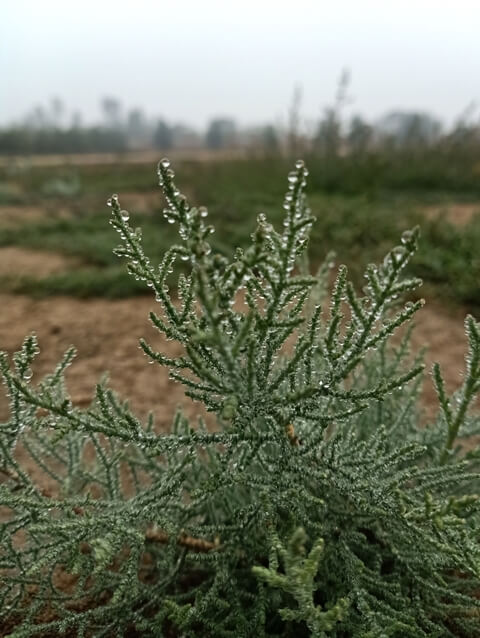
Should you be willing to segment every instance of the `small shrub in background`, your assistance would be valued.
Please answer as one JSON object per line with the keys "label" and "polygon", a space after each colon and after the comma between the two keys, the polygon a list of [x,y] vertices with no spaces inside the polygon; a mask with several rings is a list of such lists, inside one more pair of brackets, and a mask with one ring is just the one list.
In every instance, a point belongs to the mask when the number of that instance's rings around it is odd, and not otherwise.
{"label": "small shrub in background", "polygon": [[[462,386],[449,397],[438,365],[432,373],[440,404],[436,421],[420,428],[421,357],[409,352],[409,330],[393,343],[391,337],[410,320],[423,302],[399,302],[421,283],[402,274],[417,246],[418,230],[407,231],[379,266],[368,265],[364,293],[359,295],[340,266],[330,296],[326,294],[331,255],[313,276],[304,257],[313,218],[304,197],[307,169],[300,160],[288,177],[283,229],[277,230],[260,214],[250,246],[230,259],[211,250],[207,209],[192,207],[176,187],[169,161],[159,163],[159,177],[167,202],[165,219],[179,228],[179,238],[155,268],[143,251],[141,230],[133,228],[116,195],[111,198],[112,223],[123,241],[115,253],[127,260],[130,273],[151,288],[160,309],[149,318],[166,338],[182,345],[182,355],[171,357],[140,341],[148,359],[168,368],[172,377],[212,415],[212,426],[191,422],[180,412],[174,416],[171,433],[157,434],[151,417],[143,424],[103,382],[97,386],[95,399],[86,410],[73,406],[62,376],[75,355],[70,348],[53,373],[33,384],[31,367],[39,348],[35,336],[28,337],[11,362],[3,354],[0,363],[11,404],[11,417],[0,429],[1,580],[0,617],[5,634],[16,638],[39,635],[96,636],[305,636],[331,637],[480,636],[480,494],[479,452],[460,443],[480,431],[480,419],[469,410],[480,387],[480,326],[469,316],[465,324],[469,347]],[[176,264],[181,265],[176,287],[169,287]]]}

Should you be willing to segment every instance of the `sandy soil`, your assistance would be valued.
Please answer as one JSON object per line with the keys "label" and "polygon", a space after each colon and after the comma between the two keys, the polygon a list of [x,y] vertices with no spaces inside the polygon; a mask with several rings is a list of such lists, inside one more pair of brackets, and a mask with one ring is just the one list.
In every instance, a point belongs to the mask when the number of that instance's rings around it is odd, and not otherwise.
{"label": "sandy soil", "polygon": [[471,203],[450,203],[443,206],[436,204],[422,207],[422,212],[427,218],[432,219],[445,215],[446,219],[456,225],[463,226],[467,224],[472,218],[476,214],[480,212],[480,203],[476,202]]}
{"label": "sandy soil", "polygon": [[20,278],[24,276],[29,276],[38,278],[42,278],[52,274],[74,268],[82,263],[78,259],[72,258],[68,258],[59,254],[49,253],[27,249],[15,246],[0,247],[0,275],[14,278]]}
{"label": "sandy soil", "polygon": [[[72,344],[76,346],[78,354],[74,363],[69,369],[66,376],[73,401],[76,405],[87,405],[91,399],[95,384],[106,370],[110,371],[111,386],[125,398],[129,398],[138,415],[144,416],[152,409],[162,425],[169,425],[175,406],[183,401],[183,389],[169,381],[166,371],[155,365],[148,365],[148,360],[138,346],[138,340],[142,335],[155,347],[161,347],[162,337],[151,325],[148,319],[148,311],[156,307],[150,298],[138,298],[118,301],[98,300],[77,300],[69,298],[34,300],[24,296],[0,295],[0,303],[3,310],[0,316],[0,349],[12,352],[19,348],[25,335],[35,331],[37,335],[41,351],[34,369],[34,380],[51,371],[66,349]],[[2,418],[6,415],[6,405],[3,395],[0,399],[0,414]],[[192,411],[192,405],[187,398],[187,411]],[[169,352],[176,349],[166,342]]]}
{"label": "sandy soil", "polygon": [[11,206],[0,206],[0,220],[2,227],[8,227],[17,226],[20,224],[25,224],[29,222],[36,222],[45,219],[46,213],[45,207],[41,206],[33,206],[13,205]]}

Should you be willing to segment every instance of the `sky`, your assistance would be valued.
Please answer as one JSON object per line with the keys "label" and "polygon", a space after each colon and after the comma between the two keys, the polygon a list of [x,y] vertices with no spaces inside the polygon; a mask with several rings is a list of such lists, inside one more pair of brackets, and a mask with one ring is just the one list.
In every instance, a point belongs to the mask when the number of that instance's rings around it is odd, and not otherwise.
{"label": "sky", "polygon": [[60,96],[69,110],[79,109],[88,123],[101,118],[100,101],[103,96],[116,96],[126,108],[141,107],[148,115],[204,127],[212,116],[232,116],[242,125],[270,122],[278,124],[285,123],[295,86],[302,87],[301,116],[304,123],[315,121],[333,100],[342,68],[350,71],[351,81],[345,115],[359,113],[371,121],[394,109],[428,111],[450,124],[471,102],[480,101],[480,0],[289,0],[113,0],[0,0],[0,125],[19,120],[36,104],[47,104],[53,96]]}

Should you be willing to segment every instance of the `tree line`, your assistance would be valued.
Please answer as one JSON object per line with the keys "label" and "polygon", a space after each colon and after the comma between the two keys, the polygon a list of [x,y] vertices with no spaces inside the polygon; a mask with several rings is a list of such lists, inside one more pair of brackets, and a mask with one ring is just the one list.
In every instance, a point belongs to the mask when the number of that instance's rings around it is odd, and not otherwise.
{"label": "tree line", "polygon": [[163,151],[174,149],[192,150],[199,149],[246,149],[267,154],[281,154],[290,156],[311,155],[328,158],[383,152],[419,152],[431,149],[478,154],[480,147],[480,124],[473,107],[467,109],[450,129],[445,129],[440,120],[431,114],[418,111],[391,111],[375,122],[368,121],[360,115],[345,116],[345,108],[348,103],[348,76],[342,75],[333,104],[324,109],[317,121],[308,123],[302,118],[300,88],[295,89],[286,122],[279,124],[267,123],[256,126],[240,127],[232,117],[216,117],[211,119],[205,130],[201,131],[183,123],[173,123],[162,117],[148,117],[141,108],[125,109],[118,99],[108,96],[101,101],[101,122],[94,124],[85,124],[79,111],[68,112],[62,100],[55,98],[46,106],[37,106],[17,123],[0,128],[0,154],[37,154],[58,153],[121,152],[131,150],[157,149]]}

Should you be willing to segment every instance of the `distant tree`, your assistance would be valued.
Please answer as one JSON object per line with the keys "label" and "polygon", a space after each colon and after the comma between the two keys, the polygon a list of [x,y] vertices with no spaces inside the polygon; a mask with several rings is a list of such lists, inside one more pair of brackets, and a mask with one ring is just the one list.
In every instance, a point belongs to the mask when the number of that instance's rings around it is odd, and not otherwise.
{"label": "distant tree", "polygon": [[31,147],[32,131],[24,126],[20,127],[14,127],[4,130],[0,130],[0,154],[16,154],[31,153],[32,151]]}
{"label": "distant tree", "polygon": [[267,125],[263,127],[261,133],[261,137],[264,149],[267,153],[274,154],[278,153],[279,149],[279,143],[278,134],[276,128],[272,125]]}
{"label": "distant tree", "polygon": [[351,120],[347,137],[349,149],[352,153],[359,154],[364,153],[368,148],[372,140],[373,128],[364,120],[360,116],[356,115]]}
{"label": "distant tree", "polygon": [[58,128],[62,126],[64,114],[65,114],[65,107],[63,101],[58,97],[53,97],[51,100],[50,105],[51,123],[54,127]]}
{"label": "distant tree", "polygon": [[324,109],[323,116],[320,120],[318,126],[317,133],[314,140],[314,146],[317,151],[324,155],[331,156],[337,156],[340,152],[342,145],[342,111],[351,99],[348,95],[348,91],[350,83],[350,73],[347,69],[343,69],[339,79],[333,105]]}
{"label": "distant tree", "polygon": [[377,130],[383,139],[391,142],[399,148],[412,149],[426,147],[438,141],[441,131],[441,122],[433,116],[427,113],[419,112],[393,111],[384,116],[377,125]]}
{"label": "distant tree", "polygon": [[324,111],[324,115],[319,123],[317,133],[314,141],[314,145],[317,151],[323,155],[332,156],[337,156],[339,152],[341,140],[340,123],[334,108],[326,108]]}
{"label": "distant tree", "polygon": [[146,125],[146,120],[145,116],[143,112],[140,108],[134,108],[129,111],[127,118],[127,128],[130,135],[136,136],[140,135],[144,132]]}
{"label": "distant tree", "polygon": [[302,87],[299,85],[295,85],[292,96],[292,100],[288,112],[288,129],[287,138],[288,152],[291,157],[295,157],[301,153],[300,126],[300,115],[302,99]]}
{"label": "distant tree", "polygon": [[138,108],[133,108],[128,113],[126,123],[126,133],[129,147],[138,149],[146,147],[151,142],[151,131],[142,109]]}
{"label": "distant tree", "polygon": [[456,153],[473,153],[478,155],[480,144],[480,123],[478,119],[478,105],[474,101],[467,105],[467,106],[457,118],[449,134],[444,137],[444,147]]}
{"label": "distant tree", "polygon": [[109,97],[105,97],[102,101],[102,108],[104,116],[105,124],[110,128],[120,128],[121,124],[121,105],[119,101],[115,98]]}
{"label": "distant tree", "polygon": [[126,142],[124,133],[120,130],[108,129],[104,127],[56,129],[46,127],[42,128],[13,127],[6,130],[0,131],[0,153],[11,154],[20,153],[30,154],[59,153],[106,152],[118,152],[126,149]]}
{"label": "distant tree", "polygon": [[154,132],[153,139],[153,143],[154,147],[160,150],[168,150],[172,148],[173,144],[173,137],[172,128],[162,119],[160,119],[157,124]]}
{"label": "distant tree", "polygon": [[82,115],[80,111],[79,110],[75,110],[72,114],[71,121],[71,128],[75,129],[79,129],[82,128]]}
{"label": "distant tree", "polygon": [[25,125],[29,128],[41,129],[46,127],[48,123],[48,117],[44,107],[41,105],[36,105],[30,113],[26,116],[25,121]]}
{"label": "distant tree", "polygon": [[206,134],[206,144],[209,149],[218,149],[230,147],[235,143],[236,131],[236,127],[235,123],[232,119],[224,118],[219,118],[211,121]]}

